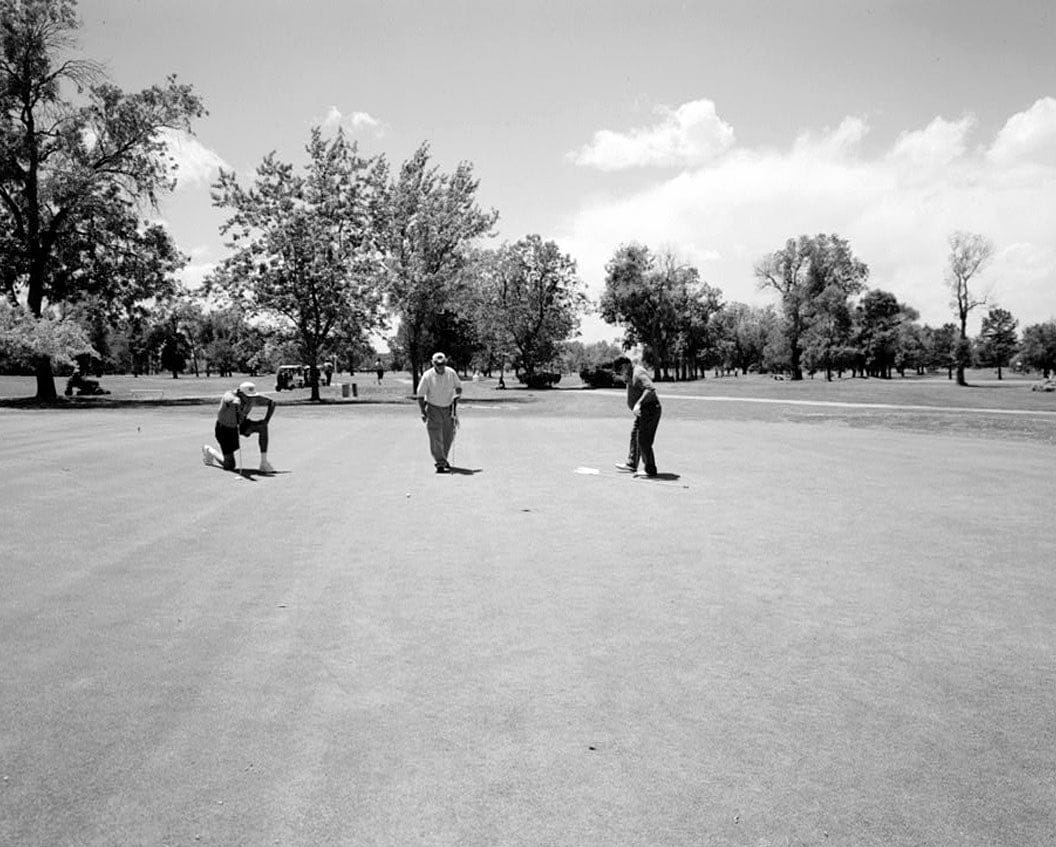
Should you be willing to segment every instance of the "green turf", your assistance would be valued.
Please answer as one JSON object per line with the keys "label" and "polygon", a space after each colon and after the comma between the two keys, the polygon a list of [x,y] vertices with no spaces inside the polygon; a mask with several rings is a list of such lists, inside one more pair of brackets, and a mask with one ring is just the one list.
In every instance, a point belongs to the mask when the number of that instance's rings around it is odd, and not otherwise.
{"label": "green turf", "polygon": [[453,462],[477,474],[434,475],[423,428],[410,402],[281,407],[273,422],[272,464],[289,474],[246,478],[201,466],[198,448],[211,437],[212,408],[150,405],[80,410],[0,409],[4,513],[0,631],[5,649],[0,746],[0,843],[24,845],[166,844],[977,845],[1044,843],[1056,826],[1053,786],[1056,635],[1053,418],[961,412],[906,412],[907,427],[890,411],[668,398],[656,443],[661,469],[680,478],[661,486],[608,471],[625,449],[630,418],[618,393],[483,390],[465,408]]}

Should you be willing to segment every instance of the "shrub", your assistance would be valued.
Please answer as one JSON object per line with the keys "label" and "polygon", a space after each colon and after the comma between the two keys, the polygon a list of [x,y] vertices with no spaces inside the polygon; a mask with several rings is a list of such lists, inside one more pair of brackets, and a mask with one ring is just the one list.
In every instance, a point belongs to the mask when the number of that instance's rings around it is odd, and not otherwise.
{"label": "shrub", "polygon": [[561,380],[561,373],[540,371],[529,374],[518,374],[518,378],[521,383],[532,389],[540,389],[549,388],[555,385]]}
{"label": "shrub", "polygon": [[624,387],[625,383],[622,376],[612,370],[610,366],[602,366],[587,367],[580,370],[579,375],[582,381],[590,388],[609,388]]}

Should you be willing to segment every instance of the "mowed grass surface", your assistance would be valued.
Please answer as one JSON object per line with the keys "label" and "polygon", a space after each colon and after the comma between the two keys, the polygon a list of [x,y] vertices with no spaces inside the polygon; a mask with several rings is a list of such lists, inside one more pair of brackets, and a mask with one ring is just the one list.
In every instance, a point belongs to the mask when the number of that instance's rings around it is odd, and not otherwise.
{"label": "mowed grass surface", "polygon": [[624,454],[630,419],[619,392],[494,392],[481,385],[466,405],[453,460],[476,474],[433,475],[423,427],[409,402],[282,406],[273,421],[272,463],[289,474],[245,478],[201,466],[199,448],[211,438],[213,405],[0,410],[4,513],[0,626],[5,652],[0,743],[0,843],[35,845],[218,844],[793,845],[1041,844],[1056,830],[1056,636],[1054,420],[1045,408],[1018,414],[831,407],[668,396],[657,442],[661,470],[681,475],[674,483],[633,480],[608,469]]}

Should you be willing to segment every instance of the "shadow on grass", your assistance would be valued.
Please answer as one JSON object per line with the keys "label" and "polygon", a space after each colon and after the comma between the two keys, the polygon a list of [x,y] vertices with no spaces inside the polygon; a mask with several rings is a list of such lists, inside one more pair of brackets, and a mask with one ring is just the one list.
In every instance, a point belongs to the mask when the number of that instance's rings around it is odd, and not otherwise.
{"label": "shadow on grass", "polygon": [[292,473],[292,471],[284,470],[266,472],[255,469],[236,469],[229,471],[215,464],[211,464],[206,467],[214,470],[240,477],[248,481],[256,482],[258,478],[267,478]]}
{"label": "shadow on grass", "polygon": [[448,473],[462,475],[474,475],[482,472],[483,468],[472,469],[453,466],[448,466]]}

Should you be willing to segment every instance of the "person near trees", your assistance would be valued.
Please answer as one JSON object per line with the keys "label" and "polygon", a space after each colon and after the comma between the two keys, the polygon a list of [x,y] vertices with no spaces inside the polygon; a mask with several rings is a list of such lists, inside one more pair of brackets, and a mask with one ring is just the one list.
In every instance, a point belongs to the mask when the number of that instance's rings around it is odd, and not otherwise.
{"label": "person near trees", "polygon": [[448,458],[457,425],[457,406],[462,393],[461,381],[453,368],[447,366],[446,355],[437,351],[432,357],[432,367],[421,376],[417,390],[417,397],[422,421],[426,424],[429,437],[430,449],[437,473],[448,473],[451,467]]}
{"label": "person near trees", "polygon": [[643,463],[646,476],[655,477],[658,473],[653,446],[662,411],[660,402],[649,374],[641,364],[623,355],[615,361],[615,367],[621,373],[627,388],[627,404],[634,416],[634,421],[630,437],[627,461],[615,465],[619,470],[634,473],[638,471],[639,462]]}
{"label": "person near trees", "polygon": [[[257,434],[260,452],[260,463],[259,468],[262,473],[275,473],[267,458],[269,439],[268,425],[276,407],[275,402],[270,398],[258,393],[253,382],[245,381],[235,390],[224,393],[218,410],[214,433],[223,454],[208,445],[202,447],[203,463],[208,466],[216,464],[227,470],[234,470],[236,466],[235,454],[240,448],[240,437]],[[263,419],[253,420],[249,416],[254,408],[266,404],[267,410]]]}

